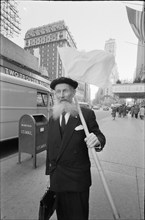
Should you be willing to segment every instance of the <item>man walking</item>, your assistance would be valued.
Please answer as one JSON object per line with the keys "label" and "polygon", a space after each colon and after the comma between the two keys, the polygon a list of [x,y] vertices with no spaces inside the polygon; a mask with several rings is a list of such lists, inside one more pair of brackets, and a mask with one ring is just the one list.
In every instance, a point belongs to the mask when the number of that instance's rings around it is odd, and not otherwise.
{"label": "man walking", "polygon": [[46,171],[46,175],[50,175],[50,189],[56,193],[56,212],[58,220],[88,220],[89,216],[89,189],[91,185],[90,158],[89,160],[88,148],[94,147],[97,152],[101,151],[104,147],[106,141],[105,137],[101,131],[100,131],[98,123],[96,121],[95,115],[93,110],[85,108],[82,108],[82,113],[84,117],[90,133],[87,137],[86,137],[78,112],[77,108],[73,100],[78,83],[70,78],[62,77],[51,81],[50,87],[54,90],[55,96],[55,103],[53,107],[52,115],[49,120],[48,127],[48,143],[47,148]]}

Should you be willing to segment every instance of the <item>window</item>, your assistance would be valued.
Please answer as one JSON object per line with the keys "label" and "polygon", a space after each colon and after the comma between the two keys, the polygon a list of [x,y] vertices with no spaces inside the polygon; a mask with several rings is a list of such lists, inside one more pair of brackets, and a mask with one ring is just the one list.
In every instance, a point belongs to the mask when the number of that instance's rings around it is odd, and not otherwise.
{"label": "window", "polygon": [[47,93],[37,92],[37,106],[46,107],[48,104],[48,97]]}

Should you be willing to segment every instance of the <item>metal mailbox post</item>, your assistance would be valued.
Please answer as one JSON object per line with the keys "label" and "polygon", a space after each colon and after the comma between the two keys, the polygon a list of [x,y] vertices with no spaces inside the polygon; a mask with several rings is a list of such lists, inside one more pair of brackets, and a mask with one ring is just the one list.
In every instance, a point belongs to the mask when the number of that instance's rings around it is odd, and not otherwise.
{"label": "metal mailbox post", "polygon": [[47,139],[48,131],[47,127],[48,121],[46,117],[42,114],[30,115],[26,114],[22,116],[19,121],[19,142],[18,159],[18,163],[21,163],[21,154],[22,152],[27,153],[32,155],[33,159],[33,167],[36,168],[36,154],[37,154],[47,149]]}

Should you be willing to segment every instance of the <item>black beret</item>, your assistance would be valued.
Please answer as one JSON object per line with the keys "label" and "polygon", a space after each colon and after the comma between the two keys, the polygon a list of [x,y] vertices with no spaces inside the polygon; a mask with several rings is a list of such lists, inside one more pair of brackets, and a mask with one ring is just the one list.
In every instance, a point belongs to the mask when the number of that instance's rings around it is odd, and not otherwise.
{"label": "black beret", "polygon": [[70,78],[65,77],[61,77],[59,78],[58,78],[52,81],[50,85],[50,88],[54,90],[56,85],[59,84],[64,84],[62,83],[68,84],[74,88],[75,90],[77,88],[78,84],[78,82],[73,80]]}

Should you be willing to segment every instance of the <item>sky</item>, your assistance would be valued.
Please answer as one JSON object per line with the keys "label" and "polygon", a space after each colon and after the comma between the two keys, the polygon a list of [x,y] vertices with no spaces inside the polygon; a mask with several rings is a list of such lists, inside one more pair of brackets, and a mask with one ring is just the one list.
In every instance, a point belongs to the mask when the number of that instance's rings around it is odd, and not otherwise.
{"label": "sky", "polygon": [[[127,15],[126,6],[141,11],[143,6],[143,1],[71,1],[27,1],[18,0],[18,5],[19,15],[21,19],[21,33],[19,36],[9,39],[24,49],[24,40],[26,32],[31,28],[37,27],[62,20],[63,20],[68,27],[76,43],[78,51],[79,50],[89,51],[94,50],[104,50],[105,42],[111,38],[116,40],[116,55],[115,59],[117,66],[119,74],[119,79],[124,80],[129,80],[133,78],[136,66],[137,52],[137,45],[138,41],[129,23]],[[94,91],[95,94],[95,88]]]}

